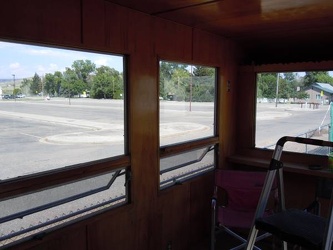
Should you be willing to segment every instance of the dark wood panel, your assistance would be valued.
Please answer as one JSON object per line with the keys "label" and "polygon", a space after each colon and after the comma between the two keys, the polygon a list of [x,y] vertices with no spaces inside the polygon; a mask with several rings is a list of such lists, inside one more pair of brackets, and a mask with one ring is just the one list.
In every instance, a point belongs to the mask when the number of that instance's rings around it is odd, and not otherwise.
{"label": "dark wood panel", "polygon": [[[136,230],[136,220],[132,212],[127,209],[122,209],[118,212],[112,211],[103,215],[93,223],[87,225],[87,230],[88,240],[87,245],[87,249],[92,250],[96,250],[115,249],[119,250],[138,249],[136,243],[135,238],[140,232]],[[64,249],[70,249],[69,247]]]}
{"label": "dark wood panel", "polygon": [[205,175],[192,180],[179,186],[175,186],[166,190],[161,191],[157,213],[158,213],[158,219],[156,222],[159,227],[159,231],[158,234],[160,237],[158,244],[156,245],[156,249],[168,249],[168,246],[174,249],[180,250],[185,249],[189,249],[204,238],[209,236],[210,220],[211,216],[210,211],[210,201],[213,190],[214,180],[214,173],[210,172]]}
{"label": "dark wood panel", "polygon": [[211,33],[210,33],[195,29],[193,32],[193,60],[198,63],[208,64],[211,66],[215,66],[220,65],[223,60],[223,53],[222,48],[223,40],[222,38]]}
{"label": "dark wood panel", "polygon": [[128,13],[129,16],[128,27],[129,32],[127,37],[128,41],[128,47],[129,53],[134,54],[139,54],[146,57],[150,60],[155,56],[153,35],[153,18],[140,12],[129,10]]}
{"label": "dark wood panel", "polygon": [[38,239],[32,240],[30,242],[24,243],[16,246],[5,248],[12,250],[46,250],[44,249],[51,250],[69,249],[74,250],[83,250],[87,249],[86,227],[72,226],[72,227],[64,228],[53,233],[45,236]]}
{"label": "dark wood panel", "polygon": [[[115,3],[175,22],[216,34],[229,38],[237,42],[244,47],[249,55],[244,62],[250,65],[252,62],[261,63],[290,62],[320,60],[327,60],[333,58],[333,52],[330,52],[333,41],[333,15],[331,15],[333,8],[333,2],[329,0],[283,1],[276,0],[254,1],[192,1],[188,0],[184,1],[174,1],[170,0],[158,1],[140,1],[128,0],[124,1],[114,0],[107,0]],[[309,51],[312,52],[306,55],[303,51]],[[289,51],[294,51],[291,56]]]}
{"label": "dark wood panel", "polygon": [[161,59],[177,60],[179,62],[184,62],[192,60],[192,29],[186,26],[177,24],[166,20],[156,18],[154,24],[154,35],[156,51],[156,54],[161,57]]}
{"label": "dark wood panel", "polygon": [[284,72],[311,71],[322,70],[327,71],[331,71],[333,68],[333,61],[324,61],[322,62],[307,62],[299,63],[279,64],[267,64],[263,65],[251,66],[252,67],[246,66],[242,67],[242,70],[250,70],[250,68],[256,72]]}
{"label": "dark wood panel", "polygon": [[106,44],[111,50],[116,51],[122,51],[124,52],[128,50],[128,32],[129,28],[130,28],[128,24],[129,20],[129,11],[117,5],[106,2],[105,7],[105,32]]}
{"label": "dark wood panel", "polygon": [[[286,157],[282,157],[281,161],[283,162],[284,166],[284,171],[290,173],[298,174],[298,176],[304,176],[321,177],[326,178],[333,179],[333,173],[327,169],[328,160],[326,156],[309,157],[311,156],[305,157],[308,161],[299,161],[303,158],[300,154],[295,156],[291,159],[283,159]],[[266,170],[269,168],[271,157],[270,158],[259,155],[258,157],[252,156],[237,155],[233,155],[228,157],[228,161],[236,165],[243,166],[252,166],[256,168],[260,168]],[[319,170],[309,170],[309,159],[314,159],[318,159],[313,162],[323,165],[325,169]],[[272,151],[270,154],[272,155]]]}
{"label": "dark wood panel", "polygon": [[237,99],[240,101],[237,105],[236,113],[237,119],[236,117],[237,135],[236,139],[237,141],[238,149],[245,148],[250,148],[254,147],[255,141],[255,131],[256,97],[256,74],[252,71],[250,72],[240,72],[238,80],[239,81],[237,91]]}
{"label": "dark wood panel", "polygon": [[310,203],[314,201],[316,197],[316,191],[317,183],[318,179],[312,176],[302,176],[302,178],[297,174],[289,173],[284,174],[285,191],[286,207],[289,208],[297,208],[302,209],[307,207]]}
{"label": "dark wood panel", "polygon": [[190,150],[193,149],[205,147],[212,146],[218,143],[218,137],[210,137],[212,138],[207,138],[205,139],[187,142],[175,145],[165,146],[161,147],[160,150],[160,156],[161,158],[176,154],[181,152],[185,152]]}
{"label": "dark wood panel", "polygon": [[160,232],[159,232],[162,236],[162,241],[157,249],[168,249],[168,247],[172,249],[180,250],[185,249],[189,249],[190,240],[190,228],[191,222],[190,213],[191,209],[190,190],[190,185],[191,184],[187,183],[180,186],[176,186],[168,190],[163,191],[159,199],[158,211],[160,219]]}
{"label": "dark wood panel", "polygon": [[[159,17],[165,18],[194,27],[199,28],[204,28],[204,30],[212,30],[206,28],[215,26],[216,28],[229,27],[223,21],[231,18],[236,20],[240,18],[243,19],[244,16],[250,16],[257,15],[261,12],[260,5],[260,1],[256,1],[246,2],[246,4],[241,3],[237,1],[211,1],[204,4],[192,5],[192,8],[180,8],[173,11],[157,13]],[[236,21],[241,23],[241,20]]]}
{"label": "dark wood panel", "polygon": [[178,9],[192,8],[192,6],[202,5],[203,4],[212,2],[216,2],[216,0],[180,0],[176,1],[162,0],[158,1],[154,0],[136,1],[130,0],[105,0],[108,1],[113,2],[118,4],[124,6],[128,7],[132,9],[136,9],[143,12],[151,14],[155,14],[163,12],[171,12]]}
{"label": "dark wood panel", "polygon": [[218,158],[218,166],[223,168],[227,167],[227,163],[225,160],[227,155],[233,154],[237,146],[237,142],[234,138],[238,138],[237,121],[236,111],[238,106],[239,100],[238,94],[240,86],[238,76],[238,47],[228,40],[223,43],[223,48],[222,55],[223,63],[219,70],[219,83],[217,119],[218,119],[218,129],[220,142]]}
{"label": "dark wood panel", "polygon": [[82,35],[83,45],[96,48],[101,47],[106,47],[106,21],[105,0],[82,0]]}
{"label": "dark wood panel", "polygon": [[0,36],[11,39],[29,40],[32,41],[57,43],[58,45],[63,44],[71,45],[76,44],[80,44],[81,40],[81,4],[80,0],[68,1],[64,0],[56,1],[31,0],[28,4],[19,0],[7,1],[0,9],[0,20],[2,24],[0,27]]}
{"label": "dark wood panel", "polygon": [[202,240],[202,238],[209,238],[210,234],[211,218],[211,198],[213,194],[214,186],[214,172],[211,172],[199,178],[192,181],[190,185],[190,193],[191,191],[190,200],[190,220],[189,224],[190,232],[190,238],[191,240],[190,245],[194,245]]}
{"label": "dark wood panel", "polygon": [[132,196],[131,200],[134,207],[135,229],[133,240],[136,249],[153,249],[154,243],[156,239],[151,235],[154,233],[152,225],[156,222],[155,213],[157,204],[156,199],[159,187],[158,138],[158,85],[156,81],[158,73],[157,64],[157,59],[152,52],[153,36],[150,21],[146,15],[131,12],[127,14],[138,23],[128,28],[128,38],[133,39],[127,42],[131,43],[130,49],[130,55],[128,69],[129,70],[128,87],[128,94],[129,115],[128,113],[129,137],[130,141],[129,148],[131,156],[132,183]]}

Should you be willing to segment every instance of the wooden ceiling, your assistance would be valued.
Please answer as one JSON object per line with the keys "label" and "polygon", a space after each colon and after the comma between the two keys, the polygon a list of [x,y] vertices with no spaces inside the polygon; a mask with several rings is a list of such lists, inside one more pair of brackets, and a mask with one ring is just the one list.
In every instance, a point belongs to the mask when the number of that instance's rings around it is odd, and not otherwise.
{"label": "wooden ceiling", "polygon": [[211,32],[231,39],[239,43],[246,52],[248,62],[265,63],[297,61],[322,60],[333,59],[333,0],[236,0],[106,0],[114,3],[155,16],[167,19],[179,23]]}

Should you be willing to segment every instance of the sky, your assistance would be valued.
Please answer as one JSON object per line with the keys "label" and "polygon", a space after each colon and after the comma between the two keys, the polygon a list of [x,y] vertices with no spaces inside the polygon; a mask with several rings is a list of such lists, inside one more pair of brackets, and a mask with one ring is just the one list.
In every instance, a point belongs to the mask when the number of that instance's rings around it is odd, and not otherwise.
{"label": "sky", "polygon": [[[47,73],[53,73],[56,71],[64,72],[66,67],[70,67],[75,60],[89,60],[96,64],[97,67],[104,65],[115,69],[120,72],[123,72],[123,57],[108,54],[96,53],[92,53],[79,51],[54,48],[22,44],[5,42],[0,41],[0,79],[13,79],[13,75],[15,75],[15,79],[20,79],[33,77],[36,72],[39,76],[43,76]],[[299,72],[299,76],[304,76],[305,72]],[[333,77],[333,70],[328,73]]]}
{"label": "sky", "polygon": [[123,57],[99,53],[92,53],[70,50],[36,46],[4,42],[0,41],[0,79],[12,79],[14,74],[16,79],[20,79],[33,77],[36,72],[40,76],[57,71],[64,72],[66,67],[70,67],[75,60],[91,60],[98,67],[104,65],[115,69],[120,72],[123,72]]}

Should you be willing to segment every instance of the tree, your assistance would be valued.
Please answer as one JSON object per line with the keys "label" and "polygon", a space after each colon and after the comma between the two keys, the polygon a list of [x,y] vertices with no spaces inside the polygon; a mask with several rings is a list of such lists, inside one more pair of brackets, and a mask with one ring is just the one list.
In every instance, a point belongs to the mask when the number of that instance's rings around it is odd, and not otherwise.
{"label": "tree", "polygon": [[61,84],[63,80],[63,75],[60,71],[56,71],[55,73],[54,71],[54,78],[55,88],[55,92],[59,95],[60,95],[61,89]]}
{"label": "tree", "polygon": [[30,85],[30,91],[32,94],[36,94],[41,93],[42,89],[42,81],[38,74],[36,72],[34,76],[32,79],[32,81]]}
{"label": "tree", "polygon": [[77,60],[73,62],[72,66],[72,70],[76,73],[77,77],[85,83],[88,83],[88,77],[91,73],[95,72],[96,66],[96,65],[89,60]]}
{"label": "tree", "polygon": [[13,91],[13,95],[16,96],[19,94],[23,93],[22,92],[20,88],[14,88]]}
{"label": "tree", "polygon": [[197,66],[195,66],[193,71],[192,88],[192,101],[199,102],[210,102],[214,101],[215,97],[215,69],[211,67]]}
{"label": "tree", "polygon": [[57,80],[58,86],[61,86],[61,90],[67,95],[80,95],[91,88],[89,78],[91,74],[95,72],[96,68],[96,65],[89,60],[77,60],[72,63],[72,64],[71,68],[66,68],[65,73],[64,71],[63,76],[61,80],[59,72],[56,76],[57,76]]}
{"label": "tree", "polygon": [[193,71],[193,75],[196,76],[214,76],[215,73],[215,69],[211,67],[197,66],[195,66]]}
{"label": "tree", "polygon": [[194,66],[183,64],[172,63],[164,61],[160,63],[160,96],[168,99],[180,101],[185,101],[208,102],[214,101],[215,95],[215,69],[211,67],[199,66]]}
{"label": "tree", "polygon": [[304,83],[304,87],[305,85],[307,87],[312,85],[312,84],[317,82],[322,83],[329,83],[333,84],[333,78],[329,75],[328,71],[312,71],[310,72],[305,72],[305,75],[303,79]]}
{"label": "tree", "polygon": [[50,73],[47,73],[45,76],[45,82],[44,89],[47,94],[50,94],[54,95],[56,91],[56,84],[55,75]]}
{"label": "tree", "polygon": [[212,76],[194,76],[192,80],[192,101],[197,102],[213,102],[215,98],[215,77],[214,75]]}
{"label": "tree", "polygon": [[63,80],[63,76],[61,72],[60,71],[56,71],[54,74],[48,73],[45,76],[44,91],[48,94],[54,95],[58,94],[59,96],[61,89],[61,83]]}
{"label": "tree", "polygon": [[285,87],[282,82],[281,88],[280,88],[282,92],[282,98],[292,98],[295,100],[296,98],[299,99],[298,97],[301,96],[299,92],[299,87],[302,85],[297,75],[297,73],[291,72],[287,72],[289,73],[285,73],[281,74],[286,84],[286,86]]}
{"label": "tree", "polygon": [[116,70],[107,66],[102,66],[96,69],[96,75],[92,77],[92,86],[90,94],[92,98],[103,98],[107,99],[108,98],[118,99],[122,98],[123,90],[123,84],[122,75]]}
{"label": "tree", "polygon": [[32,84],[32,80],[30,79],[24,78],[21,83],[21,88],[23,92],[27,94],[28,93],[30,89],[30,85]]}
{"label": "tree", "polygon": [[[176,86],[175,86],[171,83],[175,81],[175,76],[179,77],[181,73],[179,72],[185,72],[185,71],[189,72],[185,69],[189,66],[185,64],[172,63],[172,62],[161,61],[160,64],[160,77],[159,75],[160,83],[160,96],[161,96],[166,99],[168,95],[173,94],[171,95],[175,95]],[[179,96],[184,96],[184,94],[177,93],[181,95]],[[178,70],[178,73],[175,73],[176,70]]]}
{"label": "tree", "polygon": [[160,78],[164,80],[171,79],[173,75],[175,70],[179,69],[186,70],[186,69],[188,65],[184,64],[180,64],[171,62],[161,61],[160,64]]}
{"label": "tree", "polygon": [[174,86],[173,90],[174,92],[169,91],[172,89],[165,89],[170,93],[174,94],[178,101],[180,101],[188,99],[189,93],[189,87],[191,83],[191,76],[189,71],[184,68],[179,67],[174,70],[171,78],[171,82],[170,83]]}
{"label": "tree", "polygon": [[318,75],[317,80],[317,82],[322,83],[328,83],[332,85],[333,85],[333,79],[328,73],[327,71],[326,74],[322,74]]}
{"label": "tree", "polygon": [[[308,95],[303,91],[301,91],[299,87],[301,87],[303,83],[299,79],[296,73],[287,72],[289,73],[279,73],[278,92],[278,98],[281,98],[289,100],[290,98],[297,99],[305,99]],[[277,73],[262,73],[257,75],[257,98],[267,98],[272,99],[276,98],[277,80]]]}
{"label": "tree", "polygon": [[280,98],[288,100],[292,96],[293,92],[293,87],[291,81],[290,83],[287,79],[280,77],[282,78],[279,78],[278,98]]}
{"label": "tree", "polygon": [[63,91],[68,97],[72,97],[74,95],[78,95],[82,93],[86,89],[86,85],[83,81],[83,80],[78,78],[78,76],[74,70],[69,68],[66,68],[66,70],[63,74],[63,80],[61,83],[61,87]]}
{"label": "tree", "polygon": [[290,83],[294,82],[296,79],[296,74],[292,72],[288,72],[281,74],[286,81]]}
{"label": "tree", "polygon": [[272,99],[276,98],[276,92],[277,74],[275,73],[259,73],[257,77],[257,89],[258,87],[257,96],[259,98],[268,98]]}
{"label": "tree", "polygon": [[309,94],[304,91],[298,91],[295,96],[295,98],[300,100],[304,100],[308,98],[309,98]]}

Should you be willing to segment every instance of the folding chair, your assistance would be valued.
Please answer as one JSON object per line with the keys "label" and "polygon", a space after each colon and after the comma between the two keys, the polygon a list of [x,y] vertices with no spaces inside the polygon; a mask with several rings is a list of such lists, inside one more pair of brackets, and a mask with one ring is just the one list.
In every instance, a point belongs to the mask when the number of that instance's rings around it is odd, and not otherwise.
{"label": "folding chair", "polygon": [[[258,230],[263,230],[276,236],[283,241],[283,249],[287,250],[287,242],[302,247],[313,250],[314,249],[318,249],[331,250],[332,246],[333,227],[332,214],[332,194],[331,199],[328,218],[324,218],[318,215],[309,212],[303,209],[286,209],[284,195],[283,170],[283,164],[280,160],[284,144],[288,141],[306,144],[321,146],[333,147],[333,142],[311,139],[295,137],[283,137],[277,142],[265,181],[265,184],[256,210],[255,219],[250,232],[246,248],[248,250],[253,249]],[[264,216],[264,209],[267,203],[269,191],[276,174],[278,178],[279,200],[280,207],[279,211],[269,216]]]}
{"label": "folding chair", "polygon": [[[236,233],[235,229],[240,229],[243,231],[250,230],[253,221],[256,208],[264,182],[266,174],[265,172],[254,172],[244,171],[224,170],[218,169],[215,173],[215,185],[214,194],[212,200],[212,207],[211,250],[215,249],[216,234],[217,234],[223,231],[229,234],[239,240],[242,244],[230,249],[234,250],[244,248],[246,240],[238,233]],[[270,234],[262,234],[256,241],[266,238]],[[222,203],[222,206],[218,203]]]}

